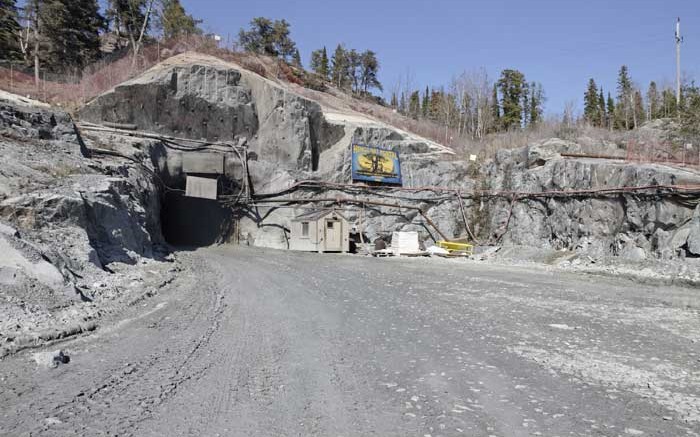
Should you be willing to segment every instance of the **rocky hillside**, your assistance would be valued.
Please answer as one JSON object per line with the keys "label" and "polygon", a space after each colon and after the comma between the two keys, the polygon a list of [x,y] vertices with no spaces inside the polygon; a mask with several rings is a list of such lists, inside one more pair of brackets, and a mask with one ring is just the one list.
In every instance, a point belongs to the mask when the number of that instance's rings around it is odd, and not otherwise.
{"label": "rocky hillside", "polygon": [[94,328],[96,319],[110,309],[127,303],[166,280],[170,266],[157,260],[164,260],[169,253],[160,234],[159,196],[150,173],[116,160],[87,158],[81,139],[69,115],[58,109],[0,91],[0,153],[3,157],[0,173],[0,315],[0,355],[24,346]]}
{"label": "rocky hillside", "polygon": [[[700,185],[700,175],[693,169],[634,163],[611,159],[575,158],[575,153],[625,157],[625,152],[614,145],[591,141],[576,143],[554,140],[498,153],[494,160],[478,164],[462,161],[449,149],[353,112],[327,108],[322,102],[300,96],[284,84],[267,80],[234,64],[190,53],[170,59],[135,80],[125,83],[90,103],[81,111],[80,118],[96,123],[108,122],[137,125],[139,129],[190,138],[228,141],[247,145],[251,158],[249,169],[255,195],[285,191],[301,179],[350,184],[350,144],[355,141],[392,147],[401,154],[405,188],[439,187],[431,191],[402,193],[401,200],[422,208],[448,238],[468,237],[465,220],[480,241],[496,244],[516,244],[540,248],[576,250],[596,257],[614,255],[633,259],[689,257],[700,256],[697,202],[694,197],[671,193],[660,187],[639,191],[637,187],[655,186]],[[249,244],[286,248],[290,219],[313,204],[292,208],[266,207],[260,202],[253,213],[240,218],[239,234]],[[417,210],[398,211],[374,208],[366,212],[362,227],[370,241],[400,229],[419,229],[426,241],[432,236]],[[355,199],[386,200],[386,193],[352,190]],[[341,196],[345,190],[326,187],[321,191],[308,191],[301,196]],[[528,194],[587,190],[576,195],[542,195],[534,197]],[[344,206],[351,220],[359,219],[359,208]],[[461,212],[454,190],[460,190],[466,213]],[[603,192],[599,191],[625,187],[633,190],[625,192]],[[497,197],[483,192],[501,192]]]}

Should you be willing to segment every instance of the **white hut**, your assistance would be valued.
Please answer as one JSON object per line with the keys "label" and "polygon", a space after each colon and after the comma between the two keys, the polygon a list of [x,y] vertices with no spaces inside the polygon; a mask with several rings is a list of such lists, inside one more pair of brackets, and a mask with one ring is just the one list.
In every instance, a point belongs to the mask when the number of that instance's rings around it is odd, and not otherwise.
{"label": "white hut", "polygon": [[290,249],[298,251],[337,252],[341,252],[345,253],[349,251],[349,237],[350,229],[349,222],[340,214],[336,211],[330,209],[314,211],[300,215],[293,219],[291,223]]}

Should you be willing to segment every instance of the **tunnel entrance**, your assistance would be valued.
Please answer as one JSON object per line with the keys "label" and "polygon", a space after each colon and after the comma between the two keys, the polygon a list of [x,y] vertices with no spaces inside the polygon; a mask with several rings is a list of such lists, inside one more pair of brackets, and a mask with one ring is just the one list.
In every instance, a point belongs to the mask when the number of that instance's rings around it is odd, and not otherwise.
{"label": "tunnel entrance", "polygon": [[232,235],[235,228],[231,209],[223,206],[219,202],[206,199],[187,197],[182,192],[168,191],[161,196],[161,224],[163,237],[171,245],[179,247],[203,247],[230,241]]}

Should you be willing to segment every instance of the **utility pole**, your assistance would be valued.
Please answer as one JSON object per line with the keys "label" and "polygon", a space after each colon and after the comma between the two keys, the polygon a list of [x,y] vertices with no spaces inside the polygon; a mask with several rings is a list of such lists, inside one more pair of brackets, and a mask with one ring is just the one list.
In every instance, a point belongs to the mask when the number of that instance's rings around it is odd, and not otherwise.
{"label": "utility pole", "polygon": [[683,38],[680,32],[680,18],[678,17],[676,25],[675,42],[676,40],[676,65],[677,69],[676,76],[676,94],[677,106],[680,106],[681,88],[681,62],[680,58],[681,48],[681,43],[683,42]]}

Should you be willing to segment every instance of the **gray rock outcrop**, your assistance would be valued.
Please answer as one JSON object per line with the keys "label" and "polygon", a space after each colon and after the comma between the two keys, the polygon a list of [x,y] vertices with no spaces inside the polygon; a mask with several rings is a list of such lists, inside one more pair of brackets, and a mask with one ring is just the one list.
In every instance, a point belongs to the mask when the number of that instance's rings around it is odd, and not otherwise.
{"label": "gray rock outcrop", "polygon": [[155,265],[168,252],[160,232],[160,197],[151,172],[138,165],[126,165],[124,160],[89,158],[83,155],[85,146],[69,115],[59,109],[0,91],[0,154],[3,158],[0,168],[0,320],[0,355],[22,346],[80,332],[116,300],[126,300],[134,278],[143,275],[142,266],[149,266],[152,271],[165,270]]}

